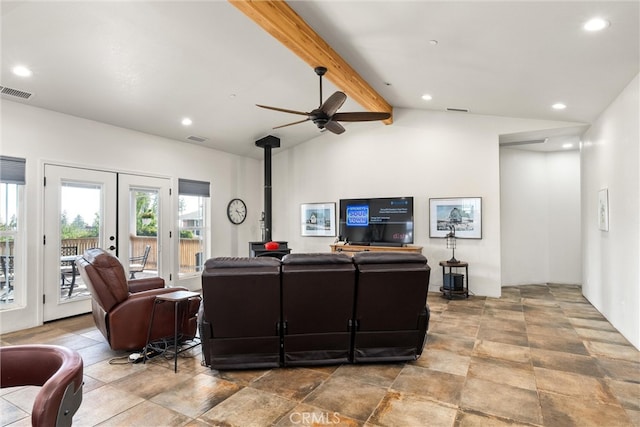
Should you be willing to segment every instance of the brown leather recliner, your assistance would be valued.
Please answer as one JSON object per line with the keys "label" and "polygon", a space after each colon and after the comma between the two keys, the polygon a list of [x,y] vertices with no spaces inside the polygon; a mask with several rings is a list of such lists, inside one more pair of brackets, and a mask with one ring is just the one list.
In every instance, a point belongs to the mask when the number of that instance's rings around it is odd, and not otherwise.
{"label": "brown leather recliner", "polygon": [[0,347],[0,388],[31,385],[42,387],[36,396],[32,409],[31,420],[33,426],[71,426],[73,417],[82,402],[83,362],[80,354],[76,351],[65,347],[50,345],[18,345],[12,346]]}
{"label": "brown leather recliner", "polygon": [[[152,310],[157,295],[188,289],[181,287],[165,288],[164,280],[159,277],[137,279],[128,281],[122,263],[114,256],[98,247],[87,251],[75,261],[80,274],[91,293],[93,314],[96,325],[105,337],[113,350],[140,350],[145,347]],[[154,341],[167,337],[174,337],[174,306],[170,304],[158,304],[156,307],[150,341]],[[195,336],[197,325],[196,318],[200,302],[194,299],[185,304],[180,304],[179,310],[178,333],[185,339],[190,339]]]}

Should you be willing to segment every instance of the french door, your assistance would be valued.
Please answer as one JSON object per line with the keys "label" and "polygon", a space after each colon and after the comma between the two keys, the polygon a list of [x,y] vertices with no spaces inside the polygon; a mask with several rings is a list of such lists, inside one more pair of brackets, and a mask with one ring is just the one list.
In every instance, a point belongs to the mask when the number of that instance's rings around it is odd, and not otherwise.
{"label": "french door", "polygon": [[128,276],[135,278],[157,276],[170,277],[170,245],[167,241],[171,233],[170,208],[170,180],[166,179],[47,164],[45,168],[44,213],[44,280],[43,317],[45,321],[91,312],[90,292],[75,268],[74,260],[90,248],[99,247],[119,257]]}

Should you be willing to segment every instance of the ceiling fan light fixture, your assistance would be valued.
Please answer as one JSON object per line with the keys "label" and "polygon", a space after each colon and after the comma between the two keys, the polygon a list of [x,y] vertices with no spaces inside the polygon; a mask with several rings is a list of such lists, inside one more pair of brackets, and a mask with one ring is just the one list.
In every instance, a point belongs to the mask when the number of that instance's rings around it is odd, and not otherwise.
{"label": "ceiling fan light fixture", "polygon": [[390,118],[391,114],[387,112],[337,112],[346,100],[347,96],[343,92],[339,91],[334,92],[330,97],[323,101],[322,92],[322,77],[327,71],[327,67],[318,66],[314,70],[319,77],[320,89],[320,106],[310,112],[298,111],[258,104],[256,106],[266,109],[299,115],[306,116],[305,119],[272,128],[277,129],[294,125],[308,121],[312,121],[321,131],[325,129],[335,134],[341,134],[345,132],[345,128],[339,123],[340,121],[353,122],[385,120]]}

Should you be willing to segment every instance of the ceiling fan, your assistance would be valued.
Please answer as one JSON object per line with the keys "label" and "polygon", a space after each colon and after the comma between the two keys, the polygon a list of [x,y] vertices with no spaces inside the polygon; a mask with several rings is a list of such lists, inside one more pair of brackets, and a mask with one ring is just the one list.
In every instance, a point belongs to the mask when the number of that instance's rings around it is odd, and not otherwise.
{"label": "ceiling fan", "polygon": [[384,112],[337,112],[347,98],[343,92],[337,91],[323,102],[322,97],[322,77],[327,71],[326,67],[319,66],[314,69],[320,80],[320,106],[310,112],[304,112],[262,105],[257,104],[258,107],[288,113],[307,116],[306,119],[275,127],[273,129],[285,127],[309,121],[313,121],[319,129],[326,129],[335,134],[340,134],[346,130],[338,121],[348,122],[371,121],[384,120],[390,117],[390,113]]}

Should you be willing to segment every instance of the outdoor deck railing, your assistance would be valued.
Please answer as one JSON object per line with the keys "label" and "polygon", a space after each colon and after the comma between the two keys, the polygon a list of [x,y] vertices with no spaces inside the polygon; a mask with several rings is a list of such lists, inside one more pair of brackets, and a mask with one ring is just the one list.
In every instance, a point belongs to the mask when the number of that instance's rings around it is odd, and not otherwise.
{"label": "outdoor deck railing", "polygon": [[[201,241],[198,239],[190,239],[180,238],[180,272],[194,272],[201,253]],[[155,237],[133,236],[131,239],[131,256],[143,255],[146,245],[150,245],[151,249],[144,269],[157,270],[157,240]],[[98,247],[98,238],[78,238],[76,239],[63,239],[60,246],[76,246],[78,255],[82,255],[87,249]],[[13,241],[8,244],[4,244],[0,245],[0,255],[13,255]]]}

